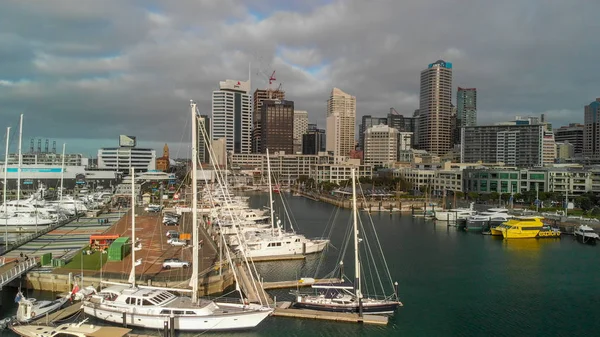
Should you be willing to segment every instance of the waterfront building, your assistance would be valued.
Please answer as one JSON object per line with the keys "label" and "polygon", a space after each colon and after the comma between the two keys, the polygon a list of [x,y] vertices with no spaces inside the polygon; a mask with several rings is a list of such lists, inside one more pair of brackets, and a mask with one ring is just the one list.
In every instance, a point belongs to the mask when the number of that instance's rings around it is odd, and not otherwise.
{"label": "waterfront building", "polygon": [[277,89],[276,90],[266,89],[256,89],[253,95],[253,126],[252,133],[251,137],[252,139],[251,143],[252,153],[260,153],[261,149],[261,117],[260,115],[262,108],[263,101],[268,100],[285,100],[285,91]]}
{"label": "waterfront building", "polygon": [[327,125],[326,129],[327,137],[327,151],[333,151],[334,155],[341,156],[348,156],[355,147],[356,103],[356,97],[348,94],[337,88],[333,88],[330,97],[327,102]]}
{"label": "waterfront building", "polygon": [[545,128],[543,131],[543,165],[547,165],[551,164],[555,162],[557,156],[556,151],[556,144],[554,134],[552,130]]}
{"label": "waterfront building", "polygon": [[123,147],[104,148],[98,149],[98,169],[105,170],[110,170],[122,172],[129,172],[130,168],[134,167],[136,171],[141,171],[156,170],[156,150],[147,148],[127,147]]}
{"label": "waterfront building", "polygon": [[391,167],[396,162],[398,154],[398,149],[399,141],[398,137],[399,133],[396,129],[383,124],[379,124],[368,128],[365,132],[364,147],[364,163],[376,166],[377,167]]}
{"label": "waterfront building", "polygon": [[[29,153],[22,153],[22,164],[27,165],[62,165],[62,153],[47,152],[49,153],[41,152],[33,152]],[[65,155],[65,166],[89,166],[89,159],[84,157],[83,154],[67,153]],[[9,154],[8,161],[9,165],[18,165],[18,153]],[[2,162],[5,160],[2,157]]]}
{"label": "waterfront building", "polygon": [[294,102],[286,100],[264,100],[261,111],[261,153],[266,153],[267,149],[274,152],[284,152],[289,154],[294,153]]}
{"label": "waterfront building", "polygon": [[293,125],[294,129],[293,133],[294,143],[293,153],[302,153],[303,147],[302,143],[303,139],[303,135],[307,133],[308,129],[308,112],[303,110],[294,110],[294,118]]}
{"label": "waterfront building", "polygon": [[567,142],[573,145],[574,156],[581,156],[583,152],[584,132],[585,124],[571,123],[567,126],[562,126],[559,128],[554,130],[555,141],[563,143]]}
{"label": "waterfront building", "polygon": [[[372,169],[371,165],[360,165],[360,160],[350,158],[341,156],[333,156],[323,152],[316,155],[310,155],[288,154],[277,152],[269,154],[271,173],[276,180],[281,183],[293,182],[301,176],[306,176],[315,179],[324,179],[328,176],[333,182],[344,181],[340,175],[349,179],[347,168],[354,167],[364,176],[368,177],[372,177]],[[238,167],[243,171],[252,171],[264,176],[267,171],[267,159],[266,154],[233,154],[231,157],[231,163],[232,167]]]}
{"label": "waterfront building", "polygon": [[600,156],[600,97],[595,101],[584,107],[584,131],[583,154],[585,158],[594,158]]}
{"label": "waterfront building", "polygon": [[156,159],[156,170],[161,171],[165,172],[169,170],[170,166],[169,148],[167,144],[166,143],[163,149],[163,156],[159,158]]}
{"label": "waterfront building", "polygon": [[452,148],[451,121],[452,106],[451,102],[452,98],[452,63],[439,60],[431,64],[426,69],[421,72],[420,92],[418,144],[419,148],[428,152],[439,155],[443,155]]}
{"label": "waterfront building", "polygon": [[464,88],[458,87],[457,94],[457,127],[473,126],[477,126],[477,92],[476,88]]}
{"label": "waterfront building", "polygon": [[466,163],[479,162],[504,162],[507,166],[528,167],[543,166],[544,160],[544,134],[546,127],[544,124],[508,124],[504,125],[469,126],[461,128],[461,162]]}
{"label": "waterfront building", "polygon": [[340,185],[348,182],[352,177],[351,173],[353,168],[356,170],[357,178],[364,177],[372,178],[373,174],[373,166],[366,164],[360,164],[360,159],[352,159],[348,157],[338,156],[333,157],[333,162],[323,163],[321,162],[315,165],[311,165],[311,169],[309,177],[315,180],[316,183],[325,182],[331,182]]}
{"label": "waterfront building", "polygon": [[491,168],[465,169],[463,176],[463,188],[465,192],[489,193],[493,192],[502,193],[523,193],[529,191],[537,191],[544,192],[548,190],[549,182],[549,177],[548,170],[544,169],[520,169],[512,167],[507,167],[503,168]]}
{"label": "waterfront building", "polygon": [[[122,174],[118,171],[96,170],[89,170],[84,166],[70,166],[65,165],[63,185],[66,189],[72,189],[76,187],[88,187],[94,189],[101,187],[111,190],[121,179]],[[62,168],[60,163],[58,164],[26,164],[21,166],[21,171],[20,176],[22,193],[27,194],[34,193],[37,189],[43,185],[49,189],[54,189],[60,185]],[[7,170],[7,189],[17,189],[17,184],[18,168],[16,164],[13,165],[9,164]],[[0,171],[4,172],[3,164]]]}
{"label": "waterfront building", "polygon": [[221,139],[225,139],[226,151],[234,153],[250,153],[251,147],[252,119],[252,105],[250,93],[250,81],[246,82],[242,81],[228,80],[219,82],[219,90],[213,91],[212,96],[212,112],[211,135],[213,140]]}

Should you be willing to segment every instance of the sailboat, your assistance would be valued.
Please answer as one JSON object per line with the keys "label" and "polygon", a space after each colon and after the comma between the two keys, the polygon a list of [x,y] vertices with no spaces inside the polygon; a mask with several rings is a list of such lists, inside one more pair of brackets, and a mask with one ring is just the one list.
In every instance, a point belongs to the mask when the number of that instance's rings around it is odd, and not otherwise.
{"label": "sailboat", "polygon": [[[198,215],[197,160],[197,141],[196,104],[191,102],[192,116],[192,201],[193,253],[191,285],[191,297],[174,295],[171,291],[184,292],[189,292],[189,289],[178,289],[138,286],[135,282],[135,249],[131,249],[132,261],[132,268],[129,280],[130,284],[109,283],[113,285],[101,290],[98,294],[83,302],[84,313],[106,321],[131,325],[146,328],[163,329],[165,321],[173,320],[175,330],[187,331],[231,330],[252,328],[256,326],[272,313],[272,308],[263,306],[259,304],[239,302],[233,303],[222,303],[198,298],[199,246]],[[132,199],[132,242],[135,242],[135,186],[134,171],[131,167]]]}
{"label": "sailboat", "polygon": [[[364,297],[362,292],[361,277],[361,265],[359,253],[359,242],[363,241],[358,236],[358,210],[356,204],[356,187],[355,168],[351,172],[353,185],[352,189],[353,197],[353,230],[354,252],[354,263],[355,271],[354,282],[347,282],[335,284],[313,284],[312,288],[318,291],[317,295],[297,293],[296,300],[293,304],[294,307],[307,309],[336,312],[389,314],[394,313],[397,308],[402,305],[397,296],[397,281],[394,285],[394,294],[384,298]],[[343,265],[342,261],[339,265]]]}

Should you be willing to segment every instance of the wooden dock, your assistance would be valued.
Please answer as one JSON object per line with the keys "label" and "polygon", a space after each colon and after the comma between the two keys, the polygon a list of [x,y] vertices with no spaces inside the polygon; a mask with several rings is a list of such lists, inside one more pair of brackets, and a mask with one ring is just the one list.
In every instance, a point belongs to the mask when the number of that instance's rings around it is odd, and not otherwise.
{"label": "wooden dock", "polygon": [[290,308],[292,302],[283,302],[273,311],[273,316],[296,318],[326,320],[342,322],[362,323],[366,324],[387,325],[388,321],[388,316],[370,315],[364,315],[360,318],[358,314],[350,313],[341,313],[322,311],[303,309],[294,309]]}
{"label": "wooden dock", "polygon": [[33,325],[50,325],[50,324],[70,317],[78,313],[82,308],[82,303],[80,302],[70,306],[47,315],[46,316],[32,322],[30,323]]}
{"label": "wooden dock", "polygon": [[330,278],[326,279],[316,279],[315,282],[307,282],[303,280],[282,281],[270,282],[263,282],[263,289],[267,290],[278,289],[294,288],[301,287],[308,287],[314,284],[323,284],[342,283],[343,281],[339,279],[335,278]]}
{"label": "wooden dock", "polygon": [[260,257],[256,257],[252,258],[253,263],[254,262],[266,262],[274,261],[295,260],[301,260],[306,258],[306,256],[301,254],[291,254],[289,255],[269,256]]}
{"label": "wooden dock", "polygon": [[260,286],[260,282],[252,280],[252,273],[246,268],[245,264],[235,264],[236,269],[240,288],[244,293],[249,302],[254,303],[261,303],[264,305],[273,305],[274,301]]}

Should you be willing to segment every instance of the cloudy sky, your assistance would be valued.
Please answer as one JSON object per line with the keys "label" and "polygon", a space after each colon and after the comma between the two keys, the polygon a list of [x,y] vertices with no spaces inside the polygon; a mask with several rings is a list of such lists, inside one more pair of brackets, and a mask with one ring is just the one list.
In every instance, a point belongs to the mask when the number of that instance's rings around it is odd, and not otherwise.
{"label": "cloudy sky", "polygon": [[37,1],[3,0],[0,7],[0,127],[17,129],[19,113],[25,114],[24,147],[28,150],[31,137],[40,137],[67,143],[68,150],[94,155],[100,146],[115,146],[119,134],[136,135],[140,145],[160,149],[165,142],[171,144],[172,152],[185,151],[189,137],[188,111],[189,99],[195,99],[203,113],[210,114],[211,93],[223,79],[247,80],[250,61],[253,88],[266,88],[268,75],[275,69],[278,81],[299,109],[308,110],[310,121],[324,126],[326,101],[332,87],[336,86],[357,97],[357,115],[385,115],[391,107],[408,116],[418,107],[419,73],[430,63],[441,58],[454,64],[454,86],[478,87],[479,123],[513,119],[515,115],[544,114],[556,126],[583,120],[583,107],[600,95],[600,78],[596,64],[600,50],[600,19],[600,1],[576,0],[373,0],[255,0],[124,1],[120,0]]}

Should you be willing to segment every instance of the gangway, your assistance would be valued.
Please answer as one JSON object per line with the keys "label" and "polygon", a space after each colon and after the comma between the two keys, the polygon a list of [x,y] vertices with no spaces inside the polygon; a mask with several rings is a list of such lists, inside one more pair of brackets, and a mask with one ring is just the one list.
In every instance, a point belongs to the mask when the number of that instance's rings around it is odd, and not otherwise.
{"label": "gangway", "polygon": [[[7,284],[32,269],[38,265],[39,261],[35,257],[29,259],[25,261],[19,262],[13,267],[5,271],[0,274],[0,290]],[[1,268],[4,269],[6,268]]]}

